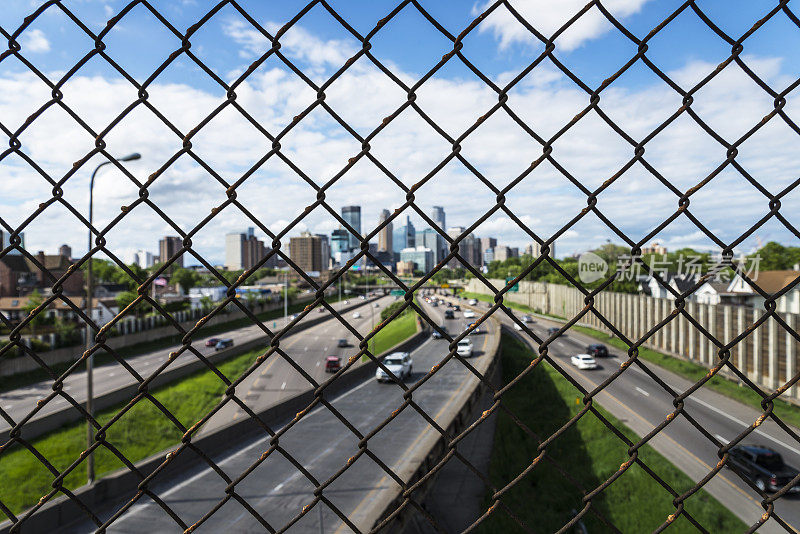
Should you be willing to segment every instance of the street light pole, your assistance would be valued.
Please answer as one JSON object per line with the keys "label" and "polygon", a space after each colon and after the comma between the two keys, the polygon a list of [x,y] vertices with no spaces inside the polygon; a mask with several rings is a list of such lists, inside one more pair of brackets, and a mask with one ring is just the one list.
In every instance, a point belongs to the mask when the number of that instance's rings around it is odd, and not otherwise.
{"label": "street light pole", "polygon": [[[95,168],[90,178],[89,197],[89,224],[87,253],[91,253],[92,247],[93,201],[93,187],[95,178],[99,170],[104,166],[112,162],[106,160]],[[93,353],[86,358],[86,377],[87,389],[86,410],[90,417],[93,416]],[[91,319],[93,306],[93,261],[90,255],[88,262],[86,306],[86,316]],[[93,452],[89,452],[87,459],[87,483],[92,484],[95,478]],[[85,347],[87,352],[91,350],[92,344],[91,325],[88,321],[85,326]],[[87,419],[87,450],[91,449],[93,438],[93,428],[91,422]],[[116,160],[118,161],[129,161],[141,159],[141,154],[134,153]]]}
{"label": "street light pole", "polygon": [[284,271],[284,321],[285,325],[288,324],[288,271]]}

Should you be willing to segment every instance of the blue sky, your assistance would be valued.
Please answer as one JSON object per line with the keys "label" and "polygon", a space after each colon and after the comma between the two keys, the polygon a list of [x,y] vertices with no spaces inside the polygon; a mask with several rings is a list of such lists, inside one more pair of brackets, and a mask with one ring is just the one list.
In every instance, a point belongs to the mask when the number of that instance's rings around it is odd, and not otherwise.
{"label": "blue sky", "polygon": [[[730,54],[730,47],[688,9],[651,41],[646,57],[688,89]],[[680,106],[680,97],[639,61],[602,94],[601,108],[635,138],[640,140]],[[556,57],[590,86],[596,87],[635,54],[636,46],[592,11],[556,41]],[[371,40],[373,53],[410,85],[433,66],[453,45],[409,5]],[[509,104],[540,136],[549,137],[587,104],[588,96],[546,61],[510,92]],[[581,182],[595,188],[625,164],[633,149],[592,113],[555,143],[553,157]],[[419,105],[455,137],[496,102],[496,97],[460,61],[452,60],[419,90]],[[677,198],[638,164],[601,195],[599,209],[632,238],[640,239],[677,208]],[[772,108],[772,100],[733,65],[697,94],[694,109],[730,142],[757,123]],[[493,81],[506,82],[541,53],[542,47],[500,8],[465,39],[463,54]],[[647,160],[679,188],[688,189],[725,159],[725,151],[684,116],[647,144]],[[314,80],[320,83],[339,68],[360,44],[318,4],[282,39],[284,53]],[[547,163],[513,189],[506,202],[539,236],[548,237],[587,205],[585,196]],[[541,147],[499,112],[464,142],[462,155],[495,184],[505,185],[541,154]],[[151,84],[152,103],[185,133],[224,99],[224,91],[190,59],[181,56]],[[408,186],[427,174],[450,151],[447,143],[415,115],[405,113],[374,140],[372,153]],[[363,58],[330,89],[329,104],[363,136],[406,99],[396,85]],[[191,37],[192,49],[218,76],[229,82],[269,46],[231,6],[226,6]],[[765,197],[737,173],[727,169],[694,197],[692,211],[713,231],[729,243],[767,211]],[[359,149],[358,143],[321,110],[316,110],[286,139],[284,152],[318,185],[327,182]],[[139,82],[145,80],[181,43],[139,4],[105,37],[106,52]],[[151,185],[152,199],[187,232],[224,198],[224,186],[184,155]],[[274,134],[314,99],[313,91],[272,57],[241,86],[239,102]],[[258,168],[239,190],[243,200],[265,226],[277,231],[314,200],[315,192],[281,162],[271,161]],[[269,149],[267,141],[229,108],[192,140],[197,153],[225,180],[232,183]],[[57,6],[51,6],[20,35],[23,55],[54,81],[95,45]],[[136,91],[106,62],[95,56],[64,87],[65,101],[99,131],[136,98]],[[800,75],[800,30],[781,12],[745,42],[743,57],[750,68],[780,91]],[[24,150],[57,180],[69,171],[70,164],[92,149],[91,137],[54,109],[41,117],[21,138]],[[494,204],[494,195],[462,165],[451,162],[417,194],[419,206],[445,205],[449,225],[468,226]],[[119,152],[142,151],[143,159],[126,167],[140,180],[161,169],[182,144],[141,105],[108,134],[109,146]],[[797,134],[775,120],[741,147],[739,161],[774,194],[796,178]],[[400,205],[405,194],[368,162],[360,162],[329,190],[330,205],[362,204],[366,224],[376,225],[379,210]],[[50,94],[15,57],[0,62],[0,122],[15,130]],[[0,170],[9,177],[0,188],[0,217],[14,227],[50,195],[50,186],[14,155],[0,162]],[[155,249],[153,234],[174,233],[144,205],[109,232],[109,246],[122,255],[139,248]],[[83,232],[73,216],[57,205],[25,230],[29,248],[52,250],[64,241],[79,250]],[[773,2],[705,1],[697,4],[720,28],[736,39],[773,6]],[[610,0],[605,3],[633,34],[643,37],[680,4],[672,1]],[[397,2],[331,0],[330,5],[359,32],[365,35]],[[558,255],[578,252],[617,238],[592,214],[559,239]],[[220,241],[222,234],[254,224],[231,208],[196,236],[197,250],[213,261],[222,262]],[[120,205],[136,200],[136,186],[114,169],[96,187],[110,202],[95,209],[100,223],[116,217]],[[579,2],[512,1],[545,34],[583,5]],[[457,35],[488,3],[439,1],[421,3],[450,32]],[[98,33],[128,1],[68,0],[63,3],[93,31]],[[185,31],[215,5],[215,1],[187,0],[151,2],[180,31]],[[240,1],[240,5],[272,32],[299,11],[306,2]],[[712,249],[714,244],[683,217],[656,237],[672,247],[688,245]],[[520,248],[531,240],[509,219],[498,213],[476,231]],[[7,1],[0,16],[0,27],[12,33],[41,2]],[[797,244],[789,232],[772,220],[739,247],[748,253],[758,238]],[[77,174],[65,184],[65,199],[85,211],[87,172]],[[337,223],[319,208],[295,228],[329,233]],[[787,213],[797,204],[792,193],[783,202]],[[65,229],[61,235],[48,231],[48,221]]]}

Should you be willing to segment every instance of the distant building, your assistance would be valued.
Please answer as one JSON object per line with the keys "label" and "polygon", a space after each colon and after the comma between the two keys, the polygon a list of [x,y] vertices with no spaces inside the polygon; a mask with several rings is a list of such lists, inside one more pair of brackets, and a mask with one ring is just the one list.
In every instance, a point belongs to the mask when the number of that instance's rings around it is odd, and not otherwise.
{"label": "distant building", "polygon": [[[165,236],[163,239],[159,240],[159,255],[161,262],[165,263],[171,259],[183,246],[182,239],[176,236]],[[183,255],[180,255],[171,265],[175,267],[183,267]]]}
{"label": "distant building", "polygon": [[[393,225],[391,221],[378,232],[378,252],[393,252]],[[382,224],[390,218],[391,214],[389,210],[383,209],[381,212],[379,219],[379,224]]]}
{"label": "distant building", "polygon": [[[41,250],[34,256],[35,262],[19,254],[8,254],[0,258],[0,297],[9,297],[26,295],[36,290],[44,291],[52,287],[55,282],[64,276],[72,264],[71,259],[59,254],[53,255],[46,255]],[[67,279],[62,282],[63,295],[81,295],[84,290],[84,278],[83,271],[79,270],[72,273]],[[37,261],[45,270],[41,269],[36,263]]]}
{"label": "distant building", "polygon": [[416,234],[415,229],[408,216],[405,225],[395,228],[393,234],[393,251],[399,253],[404,249],[408,248],[412,248],[416,246]]}
{"label": "distant building", "polygon": [[412,261],[398,261],[396,264],[396,272],[398,276],[413,276],[415,267],[415,263]]}
{"label": "distant building", "polygon": [[[470,233],[459,242],[459,254],[468,265],[475,267],[480,267],[483,262],[483,258],[481,249],[480,240]],[[462,236],[467,228],[460,227],[451,227],[447,229],[448,236],[455,240]],[[451,268],[463,268],[464,266],[461,261],[454,259],[447,264]]]}
{"label": "distant building", "polygon": [[445,222],[445,213],[443,207],[439,206],[433,206],[429,215],[436,225],[443,230],[447,229]]}
{"label": "distant building", "polygon": [[497,245],[497,239],[492,237],[480,237],[481,247],[481,251],[485,253],[486,249],[494,249]]}
{"label": "distant building", "polygon": [[[535,259],[541,255],[541,245],[537,242],[534,241],[525,248],[524,253],[531,256]],[[555,255],[555,242],[550,244],[550,249],[549,256],[554,259]]]}
{"label": "distant building", "polygon": [[331,247],[333,256],[336,257],[341,253],[350,251],[350,245],[349,232],[343,228],[334,229],[331,235]]}
{"label": "distant building", "polygon": [[[226,234],[225,241],[225,268],[229,270],[247,270],[251,269],[266,256],[268,250],[263,241],[256,238],[254,227],[249,227],[246,233],[232,233]],[[261,266],[273,268],[277,266],[277,256],[273,255]]]}
{"label": "distant building", "polygon": [[427,273],[434,265],[433,261],[434,255],[432,249],[422,246],[415,246],[417,247],[403,249],[400,253],[400,262],[413,262],[416,269]]}
{"label": "distant building", "polygon": [[506,246],[499,245],[494,248],[494,252],[493,259],[496,261],[505,261],[512,257],[510,248]]}
{"label": "distant building", "polygon": [[[4,230],[0,229],[0,251],[10,246],[10,234]],[[19,245],[23,250],[25,247],[25,240],[24,233],[20,233],[19,236],[21,240]],[[21,253],[18,249],[14,249],[5,255],[21,255]]]}
{"label": "distant building", "polygon": [[320,240],[320,249],[322,266],[321,271],[329,270],[331,262],[331,249],[330,242],[327,235],[321,234],[315,234]]}
{"label": "distant building", "polygon": [[483,250],[483,263],[486,267],[487,266],[493,261],[494,261],[494,254],[495,248],[488,248]]}
{"label": "distant building", "polygon": [[648,254],[661,255],[667,255],[667,248],[661,245],[657,242],[653,242],[648,246],[642,247],[641,252],[642,255]]}
{"label": "distant building", "polygon": [[132,257],[133,261],[131,262],[141,267],[139,268],[146,269],[152,267],[155,263],[155,256],[151,253],[147,251],[143,250],[139,250],[134,253]]}
{"label": "distant building", "polygon": [[431,249],[433,252],[433,261],[434,265],[439,263],[447,254],[447,241],[438,232],[431,228],[427,228],[424,230],[416,232],[415,241],[415,246],[422,246]]}
{"label": "distant building", "polygon": [[[344,206],[341,211],[343,220],[348,223],[357,234],[361,234],[361,206]],[[349,234],[349,250],[360,249],[360,240],[358,236],[348,232]]]}
{"label": "distant building", "polygon": [[71,259],[72,257],[72,250],[70,246],[66,244],[62,244],[59,248],[59,255],[60,255],[67,258],[67,259]]}
{"label": "distant building", "polygon": [[327,269],[327,264],[324,263],[323,256],[323,236],[318,235],[314,235],[308,232],[303,232],[299,237],[290,237],[290,257],[295,264],[301,269],[306,272],[320,272]]}

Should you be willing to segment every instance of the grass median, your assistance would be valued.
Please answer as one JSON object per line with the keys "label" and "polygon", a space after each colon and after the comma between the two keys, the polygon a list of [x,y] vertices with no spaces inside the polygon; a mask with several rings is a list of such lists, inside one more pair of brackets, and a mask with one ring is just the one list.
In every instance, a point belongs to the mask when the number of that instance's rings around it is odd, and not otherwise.
{"label": "grass median", "polygon": [[[707,367],[644,347],[639,347],[639,357],[643,360],[648,361],[691,381],[696,382],[702,379],[709,372]],[[761,396],[748,387],[742,387],[736,382],[716,374],[703,386],[708,388],[760,411]],[[800,409],[795,404],[779,399],[775,399],[773,413],[785,422],[800,428]],[[574,325],[570,330],[592,337],[618,349],[625,351],[629,349],[628,345],[623,341],[604,332],[591,328]],[[524,305],[505,300],[505,305],[512,309],[528,313],[543,314]],[[463,293],[464,297],[490,302],[494,302],[491,296],[477,293]],[[563,317],[548,315],[544,316],[563,322]]]}
{"label": "grass median", "polygon": [[[182,433],[153,403],[145,399],[138,403],[110,427],[105,438],[131,462],[136,462],[171,447],[180,441]],[[50,491],[54,475],[27,449],[18,445],[0,454],[0,500],[16,514],[28,508]],[[226,388],[225,383],[211,371],[201,371],[154,390],[153,396],[162,404],[187,428],[194,424],[218,403]],[[31,445],[60,472],[68,468],[86,447],[86,422],[78,422],[64,427],[32,441]],[[416,314],[410,312],[400,316],[375,336],[375,351],[379,354],[416,333]],[[217,365],[220,372],[231,381],[240,376],[263,351],[253,350]],[[123,463],[106,448],[102,447],[95,451],[95,469],[98,477],[124,467]],[[86,482],[84,463],[64,478],[64,487],[75,490]],[[105,424],[123,408],[124,403],[99,412],[96,416],[100,424]]]}
{"label": "grass median", "polygon": [[[617,471],[622,463],[628,460],[627,445],[607,428],[596,416],[589,412],[557,438],[547,448],[547,456],[556,462],[587,492],[597,487]],[[510,489],[501,500],[527,525],[538,532],[554,532],[568,522],[582,506],[583,492],[567,479],[551,462],[544,460]],[[592,508],[623,532],[651,532],[675,511],[670,494],[639,466],[635,464],[592,500]],[[580,393],[566,380],[546,364],[538,366],[502,397],[504,405],[543,440],[551,436],[582,408],[582,403],[575,403]],[[539,442],[521,429],[507,414],[499,412],[490,467],[490,478],[497,488],[503,487],[520,474],[538,455]],[[710,532],[738,532],[747,529],[744,523],[702,489],[686,501],[686,510]],[[640,448],[639,458],[680,494],[695,485],[687,476],[649,446]],[[504,335],[502,339],[502,366],[504,383],[509,382],[528,366],[533,356],[533,352],[514,336]],[[499,507],[482,525],[480,531],[484,533],[518,532],[519,526]],[[605,532],[611,529],[590,511],[581,519],[589,532]],[[639,441],[634,433],[602,408],[597,410],[633,442]],[[695,527],[681,515],[668,530],[679,532],[696,532]]]}

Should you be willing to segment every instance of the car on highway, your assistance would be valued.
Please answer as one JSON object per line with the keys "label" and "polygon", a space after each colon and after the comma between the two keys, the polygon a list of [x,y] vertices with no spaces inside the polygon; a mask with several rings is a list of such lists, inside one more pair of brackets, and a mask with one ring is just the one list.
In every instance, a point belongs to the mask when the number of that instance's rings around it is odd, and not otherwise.
{"label": "car on highway", "polygon": [[[432,334],[432,338],[435,339],[441,339],[445,336],[437,330],[433,330]],[[444,324],[439,327],[444,334],[447,334],[447,330]]]}
{"label": "car on highway", "polygon": [[477,335],[481,333],[481,330],[477,323],[478,322],[473,322],[468,325],[466,329],[469,330],[467,329],[474,328],[470,331],[469,335]]}
{"label": "car on highway", "polygon": [[365,300],[366,298],[366,296],[365,295],[361,295],[358,297],[362,300]]}
{"label": "car on highway", "polygon": [[464,338],[457,343],[456,352],[459,356],[468,357],[472,356],[473,350],[473,346],[472,341],[468,338]]}
{"label": "car on highway", "polygon": [[[744,445],[733,447],[730,451],[730,455],[727,466],[753,482],[763,492],[776,492],[780,490],[786,485],[798,474],[798,470],[785,464],[780,454],[770,448],[758,445]],[[800,492],[800,485],[795,485],[788,490],[792,493]]]}
{"label": "car on highway", "polygon": [[468,304],[473,306],[477,305],[478,301],[475,299],[470,299],[468,302]]}
{"label": "car on highway", "polygon": [[451,308],[452,307],[452,303],[448,301],[445,301],[445,304],[447,308]]}
{"label": "car on highway", "polygon": [[457,305],[454,305],[452,309],[454,310],[452,311],[459,311],[461,310],[460,306],[456,304]]}
{"label": "car on highway", "polygon": [[374,307],[377,308],[381,307],[380,306],[380,304],[376,302],[375,304],[374,302]]}
{"label": "car on highway", "polygon": [[608,350],[606,346],[602,344],[591,344],[586,348],[586,353],[591,355],[596,358],[599,357],[606,357],[609,355]]}
{"label": "car on highway", "polygon": [[341,369],[341,361],[340,357],[336,356],[327,356],[325,363],[325,372],[330,373],[335,373]]}
{"label": "car on highway", "polygon": [[337,342],[337,347],[348,347],[348,343],[347,339],[343,338],[339,338]]}
{"label": "car on highway", "polygon": [[348,305],[349,304],[349,300],[344,300],[343,303],[344,305]]}
{"label": "car on highway", "polygon": [[361,318],[361,314],[359,312],[355,312],[352,314],[352,318],[356,319]]}
{"label": "car on highway", "polygon": [[597,364],[595,360],[591,355],[587,354],[576,354],[578,355],[573,355],[570,359],[571,364],[579,369],[584,370],[597,369]]}
{"label": "car on highway", "polygon": [[432,307],[438,307],[438,301],[436,300],[432,300],[430,304],[431,304]]}
{"label": "car on highway", "polygon": [[215,350],[217,351],[222,350],[226,348],[231,347],[235,344],[234,343],[233,339],[227,338],[225,339],[219,339],[215,346]]}
{"label": "car on highway", "polygon": [[449,310],[445,310],[444,314],[444,318],[447,319],[453,319],[455,318],[454,313],[453,311],[448,309]]}
{"label": "car on highway", "polygon": [[513,324],[513,328],[518,331],[522,331],[524,329],[518,323],[514,322]]}
{"label": "car on highway", "polygon": [[560,328],[558,327],[549,327],[547,330],[547,332],[548,336],[552,335],[558,332],[559,332]]}
{"label": "car on highway", "polygon": [[[411,376],[413,368],[413,362],[408,352],[395,352],[385,357],[382,362],[385,368],[401,381]],[[393,379],[380,367],[376,370],[375,377],[378,382],[389,381]]]}
{"label": "car on highway", "polygon": [[219,338],[211,338],[207,340],[206,339],[205,346],[208,347],[215,347],[218,342],[219,342]]}
{"label": "car on highway", "polygon": [[319,307],[317,311],[319,312],[317,313],[324,313],[326,311],[325,307]]}
{"label": "car on highway", "polygon": [[521,320],[522,320],[523,323],[533,323],[535,322],[533,318],[529,315],[524,315]]}
{"label": "car on highway", "polygon": [[464,310],[463,315],[464,318],[472,318],[476,317],[476,315],[474,311],[467,309],[468,310]]}

